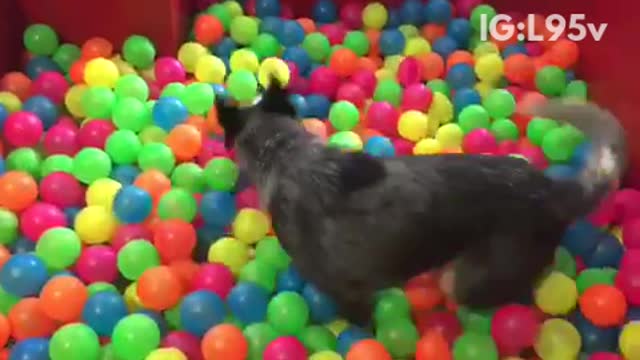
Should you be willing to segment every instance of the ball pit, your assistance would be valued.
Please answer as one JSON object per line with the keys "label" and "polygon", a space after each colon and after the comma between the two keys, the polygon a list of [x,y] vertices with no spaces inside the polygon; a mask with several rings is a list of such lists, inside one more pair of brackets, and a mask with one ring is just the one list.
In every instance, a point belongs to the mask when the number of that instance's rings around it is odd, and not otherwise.
{"label": "ball pit", "polygon": [[437,272],[416,276],[403,288],[384,292],[376,304],[373,329],[360,329],[337,319],[334,302],[297,274],[271,228],[268,215],[258,209],[255,189],[244,184],[238,166],[224,149],[213,103],[218,96],[229,96],[241,104],[251,103],[273,75],[293,90],[292,100],[304,126],[332,146],[379,156],[466,153],[520,156],[551,174],[574,174],[580,167],[581,135],[551,119],[529,119],[519,111],[537,99],[560,96],[586,100],[588,85],[571,74],[580,57],[577,45],[567,39],[541,43],[479,42],[477,35],[480,14],[495,15],[495,9],[478,1],[408,0],[396,7],[375,3],[317,1],[309,18],[295,18],[286,4],[273,0],[256,0],[243,7],[232,1],[206,6],[194,19],[192,35],[174,54],[159,53],[150,38],[132,33],[119,50],[103,37],[90,38],[83,44],[68,44],[48,25],[34,24],[25,31],[23,44],[32,57],[23,71],[5,74],[0,82],[0,327],[1,359],[261,359],[370,360],[400,358],[431,359],[597,359],[639,357],[640,333],[638,322],[640,258],[636,252],[640,232],[637,190],[621,189],[588,221],[577,222],[566,234],[552,270],[536,291],[535,306],[512,304],[486,312],[458,308],[442,293]]}

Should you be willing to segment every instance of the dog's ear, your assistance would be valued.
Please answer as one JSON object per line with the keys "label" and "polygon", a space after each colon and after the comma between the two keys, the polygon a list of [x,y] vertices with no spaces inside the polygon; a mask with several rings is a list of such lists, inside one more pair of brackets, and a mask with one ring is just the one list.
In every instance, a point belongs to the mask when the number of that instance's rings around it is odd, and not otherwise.
{"label": "dog's ear", "polygon": [[224,139],[225,147],[229,149],[233,147],[235,140],[244,127],[246,121],[239,115],[240,111],[236,106],[231,105],[226,101],[222,99],[217,99],[216,101],[215,108],[220,126],[224,129]]}
{"label": "dog's ear", "polygon": [[287,90],[276,77],[272,77],[267,88],[265,90],[260,101],[259,105],[262,110],[266,112],[284,115],[291,117],[296,117],[296,113],[295,109],[289,100],[289,94]]}

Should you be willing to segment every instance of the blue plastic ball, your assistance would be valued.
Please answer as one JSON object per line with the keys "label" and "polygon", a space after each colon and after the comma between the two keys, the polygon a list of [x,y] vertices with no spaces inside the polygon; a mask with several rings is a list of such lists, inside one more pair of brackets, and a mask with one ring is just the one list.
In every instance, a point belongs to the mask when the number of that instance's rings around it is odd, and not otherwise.
{"label": "blue plastic ball", "polygon": [[225,37],[216,45],[214,51],[213,51],[215,55],[222,58],[222,57],[229,58],[233,52],[237,49],[237,46],[235,42],[229,37]]}
{"label": "blue plastic ball", "polygon": [[33,113],[40,119],[45,129],[49,129],[53,125],[54,125],[57,119],[59,114],[58,107],[48,98],[44,96],[33,96],[25,101],[22,106],[22,110]]}
{"label": "blue plastic ball", "polygon": [[331,104],[330,100],[326,96],[316,94],[312,94],[308,96],[307,95],[306,100],[308,108],[308,113],[309,117],[323,119],[327,118]]}
{"label": "blue plastic ball", "polygon": [[128,310],[125,302],[121,295],[116,292],[107,291],[105,292],[99,292],[90,297],[85,304],[82,313],[82,320],[100,336],[110,336],[117,322],[124,317],[128,315]]}
{"label": "blue plastic ball", "polygon": [[179,99],[171,97],[162,97],[157,100],[154,105],[152,111],[152,117],[155,125],[168,132],[172,130],[176,126],[187,120],[189,113],[187,109]]}
{"label": "blue plastic ball", "polygon": [[28,61],[25,67],[25,72],[30,79],[34,80],[39,77],[42,73],[51,71],[56,72],[61,72],[60,67],[51,58],[44,56],[36,56]]}
{"label": "blue plastic ball", "polygon": [[616,350],[619,332],[619,327],[599,327],[593,324],[577,311],[573,317],[572,322],[578,331],[582,339],[581,344],[582,344],[581,351],[586,354],[591,354],[597,352],[607,352]]}
{"label": "blue plastic ball", "polygon": [[395,149],[393,143],[387,137],[381,136],[373,136],[368,140],[364,146],[364,152],[372,156],[377,157],[391,157],[395,156]]}
{"label": "blue plastic ball", "polygon": [[47,281],[49,277],[45,264],[40,258],[30,253],[14,254],[5,264],[0,271],[0,285],[6,292],[19,297],[36,296]]}
{"label": "blue plastic ball", "polygon": [[314,20],[319,23],[328,23],[335,22],[338,16],[336,4],[331,0],[318,0],[313,8],[312,16]]}
{"label": "blue plastic ball", "polygon": [[308,107],[305,99],[304,96],[297,94],[293,94],[289,96],[289,100],[296,112],[297,117],[300,118],[305,118],[307,115],[308,111]]}
{"label": "blue plastic ball", "polygon": [[439,24],[443,25],[448,23],[452,19],[453,9],[451,3],[447,0],[430,0],[425,6],[423,11],[424,19],[426,23],[432,23]]}
{"label": "blue plastic ball", "polygon": [[255,9],[257,17],[264,18],[270,16],[279,16],[281,11],[280,2],[279,0],[256,0],[255,5]]}
{"label": "blue plastic ball", "polygon": [[379,45],[381,53],[385,56],[402,54],[405,48],[406,43],[406,39],[403,33],[396,29],[386,29],[381,32],[379,40]]}
{"label": "blue plastic ball", "polygon": [[204,335],[210,328],[223,322],[226,314],[226,309],[223,300],[216,294],[209,291],[203,290],[193,292],[184,297],[179,307],[180,322],[184,330],[196,336],[200,337]]}
{"label": "blue plastic ball", "polygon": [[432,50],[439,55],[444,59],[448,58],[451,54],[457,50],[459,46],[457,42],[452,37],[448,36],[442,36],[436,40],[433,44]]}
{"label": "blue plastic ball", "polygon": [[8,117],[9,113],[6,107],[2,104],[0,104],[0,128],[2,128],[3,127],[7,117]]}
{"label": "blue plastic ball", "polygon": [[566,230],[561,243],[561,246],[565,247],[573,256],[579,256],[583,259],[591,254],[596,247],[602,235],[602,231],[589,222],[584,220],[579,220],[574,223]]}
{"label": "blue plastic ball", "polygon": [[49,360],[49,340],[46,338],[29,338],[15,343],[11,350],[9,360]]}
{"label": "blue plastic ball", "polygon": [[471,88],[463,88],[457,90],[453,96],[453,103],[456,113],[458,113],[466,107],[470,105],[477,105],[481,104],[482,100],[481,96],[475,89]]}
{"label": "blue plastic ball", "polygon": [[266,318],[267,308],[269,301],[269,295],[265,289],[253,283],[247,282],[240,282],[234,286],[228,295],[226,300],[230,310],[234,317],[242,323],[247,325],[264,321]]}
{"label": "blue plastic ball", "polygon": [[205,223],[209,225],[220,227],[228,226],[233,220],[237,212],[235,197],[231,193],[225,192],[218,192],[212,191],[204,194],[200,203],[200,213]]}
{"label": "blue plastic ball", "polygon": [[68,224],[74,224],[76,216],[81,210],[80,208],[74,207],[69,207],[64,209],[65,216]]}
{"label": "blue plastic ball", "polygon": [[418,0],[408,0],[403,2],[399,10],[401,22],[406,24],[410,24],[418,26],[422,22],[423,4]]}
{"label": "blue plastic ball", "polygon": [[299,22],[294,20],[288,20],[284,22],[284,23],[280,32],[276,36],[281,44],[286,47],[291,47],[300,45],[304,40],[305,36],[305,32]]}
{"label": "blue plastic ball", "polygon": [[224,85],[220,84],[214,84],[216,83],[212,84],[211,83],[212,89],[213,88],[216,99],[221,99],[223,100],[228,98],[229,96],[228,92]]}
{"label": "blue plastic ball", "polygon": [[446,76],[446,80],[452,89],[456,90],[466,88],[471,88],[475,85],[476,81],[476,76],[473,68],[469,65],[465,63],[459,63],[450,68]]}
{"label": "blue plastic ball", "polygon": [[151,214],[153,207],[153,200],[150,194],[143,189],[133,185],[126,185],[119,190],[115,197],[113,207],[114,214],[122,223],[129,224],[141,223]]}
{"label": "blue plastic ball", "polygon": [[312,62],[307,52],[302,48],[297,46],[286,48],[281,58],[286,61],[290,61],[296,64],[300,73],[305,75],[309,70]]}
{"label": "blue plastic ball", "polygon": [[522,44],[518,43],[519,44],[513,44],[506,47],[505,48],[502,52],[502,57],[505,59],[511,56],[516,54],[520,54],[527,55],[527,51],[526,47]]}
{"label": "blue plastic ball", "polygon": [[145,315],[149,317],[156,322],[162,336],[164,336],[169,330],[169,326],[166,320],[162,314],[158,312],[150,310],[144,309],[137,311],[137,313]]}
{"label": "blue plastic ball", "polygon": [[304,288],[302,294],[309,307],[310,311],[311,319],[316,323],[322,324],[331,322],[337,318],[337,305],[329,296],[322,292],[313,285],[309,283],[307,283]]}
{"label": "blue plastic ball", "polygon": [[552,179],[557,180],[569,180],[574,179],[578,175],[578,171],[576,168],[569,165],[559,164],[555,164],[548,167],[544,172],[546,176]]}
{"label": "blue plastic ball", "polygon": [[287,291],[298,292],[298,293],[302,292],[305,282],[302,278],[298,272],[293,266],[289,266],[287,269],[279,273],[277,276],[276,288],[278,292],[283,292]]}
{"label": "blue plastic ball", "polygon": [[124,165],[119,165],[114,167],[110,176],[113,179],[124,185],[134,184],[133,183],[140,173],[140,169],[133,165],[126,164]]}
{"label": "blue plastic ball", "polygon": [[356,326],[350,326],[339,334],[337,338],[337,342],[336,349],[342,356],[346,356],[352,345],[362,340],[367,339],[373,338],[373,336],[362,329]]}
{"label": "blue plastic ball", "polygon": [[32,252],[35,250],[35,242],[32,241],[26,238],[21,236],[12,244],[11,249],[14,253],[22,254]]}
{"label": "blue plastic ball", "polygon": [[599,239],[594,250],[588,255],[582,258],[586,266],[592,268],[598,268],[605,267],[618,268],[620,262],[624,253],[624,249],[621,243],[614,235],[608,234],[603,234]]}
{"label": "blue plastic ball", "polygon": [[275,16],[268,16],[263,19],[260,23],[259,28],[260,33],[269,33],[275,36],[278,36],[278,34],[282,33],[284,22],[279,17]]}
{"label": "blue plastic ball", "polygon": [[469,20],[462,18],[454,18],[449,24],[447,28],[447,35],[454,39],[462,47],[466,47],[473,32],[473,30],[470,24]]}

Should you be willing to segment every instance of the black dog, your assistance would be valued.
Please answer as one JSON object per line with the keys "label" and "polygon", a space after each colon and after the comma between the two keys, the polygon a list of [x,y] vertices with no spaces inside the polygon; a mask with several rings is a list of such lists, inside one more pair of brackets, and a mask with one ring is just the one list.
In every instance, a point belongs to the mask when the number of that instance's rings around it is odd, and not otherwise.
{"label": "black dog", "polygon": [[322,141],[305,131],[297,120],[286,91],[274,81],[256,105],[241,109],[218,102],[219,122],[225,130],[227,146],[234,147],[239,160],[257,187],[263,207],[271,213],[276,233],[300,274],[334,299],[347,319],[358,324],[366,324],[371,316],[375,293],[379,290],[400,285],[412,276],[454,261],[455,282],[454,295],[459,304],[480,308],[496,306],[530,297],[534,284],[553,261],[555,251],[568,225],[591,211],[620,176],[624,166],[624,133],[614,117],[593,105],[573,105],[550,103],[537,110],[539,115],[570,122],[593,138],[590,156],[584,169],[574,181],[552,180],[520,158],[460,154],[399,157],[383,159],[371,157],[363,153],[349,153],[326,147]]}

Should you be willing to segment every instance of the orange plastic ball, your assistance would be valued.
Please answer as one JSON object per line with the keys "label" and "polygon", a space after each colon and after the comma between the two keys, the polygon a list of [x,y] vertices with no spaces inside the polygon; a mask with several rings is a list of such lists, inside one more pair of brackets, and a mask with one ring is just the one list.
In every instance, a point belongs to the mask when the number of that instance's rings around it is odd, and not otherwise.
{"label": "orange plastic ball", "polygon": [[191,285],[192,281],[196,274],[199,270],[199,265],[191,259],[180,259],[182,260],[177,260],[170,263],[169,266],[173,272],[177,275],[182,285],[182,289],[188,289]]}
{"label": "orange plastic ball", "polygon": [[310,133],[314,134],[322,139],[327,139],[327,129],[324,122],[318,119],[314,118],[309,118],[302,120],[302,124],[305,129]]}
{"label": "orange plastic ball", "polygon": [[446,63],[447,69],[451,69],[454,66],[458,64],[467,64],[474,67],[475,61],[473,55],[469,51],[461,50],[457,50],[452,53],[448,56]]}
{"label": "orange plastic ball", "polygon": [[42,289],[40,295],[40,305],[43,312],[52,319],[65,323],[79,320],[81,316],[84,306],[89,296],[88,289],[80,280],[75,277],[69,276],[59,276],[48,281]]}
{"label": "orange plastic ball", "polygon": [[11,329],[9,321],[5,315],[0,313],[0,348],[4,348],[6,345],[8,341],[11,334]]}
{"label": "orange plastic ball", "polygon": [[348,77],[352,75],[357,69],[358,60],[358,56],[350,49],[346,48],[342,48],[333,52],[330,58],[329,63],[329,67],[336,72],[339,76],[344,77]]}
{"label": "orange plastic ball", "polygon": [[9,360],[11,353],[10,349],[4,349],[0,350],[0,360]]}
{"label": "orange plastic ball", "polygon": [[303,29],[306,34],[312,33],[316,31],[316,27],[315,23],[312,19],[308,18],[298,18],[297,21]]}
{"label": "orange plastic ball", "polygon": [[392,360],[391,356],[384,346],[376,340],[372,339],[365,339],[353,344],[351,348],[348,352],[345,360]]}
{"label": "orange plastic ball", "polygon": [[443,303],[444,299],[444,295],[441,289],[437,286],[414,286],[405,286],[405,294],[410,304],[413,311],[426,311],[434,309],[437,306]]}
{"label": "orange plastic ball", "polygon": [[579,57],[579,47],[577,43],[568,39],[560,39],[551,45],[545,56],[551,64],[555,65],[564,69],[568,69],[573,67],[578,61]]}
{"label": "orange plastic ball", "polygon": [[167,266],[157,266],[159,267],[150,268],[143,272],[138,281],[136,291],[141,303],[145,308],[158,311],[167,310],[177,305],[181,298],[183,290],[181,280],[173,270]]}
{"label": "orange plastic ball", "polygon": [[423,80],[427,81],[435,79],[441,78],[444,73],[445,69],[445,63],[442,57],[438,53],[432,52],[431,53],[421,54],[416,55],[415,58],[417,59],[421,66]]}
{"label": "orange plastic ball", "polygon": [[40,337],[48,337],[54,332],[57,327],[56,322],[45,314],[42,310],[39,299],[31,297],[22,299],[12,307],[8,314],[8,318],[13,338],[19,341],[29,338]]}
{"label": "orange plastic ball", "polygon": [[171,180],[163,173],[158,170],[150,169],[138,175],[134,182],[134,185],[141,188],[145,190],[157,201],[163,194],[171,189]]}
{"label": "orange plastic ball", "polygon": [[210,329],[204,336],[201,343],[201,350],[205,360],[217,360],[221,359],[228,360],[244,360],[248,357],[249,345],[241,330],[235,326],[230,324],[220,324]]}
{"label": "orange plastic ball", "polygon": [[595,325],[601,327],[618,326],[624,323],[628,305],[624,294],[614,286],[608,285],[595,285],[590,287],[580,296],[579,301],[580,310],[585,317]]}
{"label": "orange plastic ball", "polygon": [[429,331],[417,342],[416,349],[415,360],[451,360],[453,359],[449,345],[443,335],[437,331]]}
{"label": "orange plastic ball", "polygon": [[442,25],[431,23],[433,24],[427,24],[422,27],[421,31],[423,38],[427,39],[432,44],[438,39],[446,35],[447,31],[447,27]]}
{"label": "orange plastic ball", "polygon": [[536,68],[533,59],[524,54],[514,54],[505,59],[504,64],[504,74],[506,79],[515,84],[522,85],[526,85],[530,84],[534,81],[536,74]]}
{"label": "orange plastic ball", "polygon": [[105,58],[111,58],[113,51],[113,47],[112,43],[108,40],[104,38],[100,37],[93,37],[86,41],[82,46],[81,51],[81,55],[83,59],[88,60],[100,57]]}
{"label": "orange plastic ball", "polygon": [[38,196],[38,186],[34,179],[27,173],[19,171],[10,171],[0,176],[0,206],[15,212],[23,210],[35,202]]}
{"label": "orange plastic ball", "polygon": [[31,80],[28,76],[21,72],[9,72],[4,75],[0,80],[0,91],[7,91],[12,93],[16,95],[19,99],[23,101],[28,98],[30,94]]}
{"label": "orange plastic ball", "polygon": [[208,133],[212,133],[217,135],[221,135],[225,132],[224,131],[219,122],[218,115],[216,108],[214,106],[208,113],[206,119],[206,121]]}
{"label": "orange plastic ball", "polygon": [[198,128],[187,124],[179,124],[170,131],[165,140],[166,145],[171,149],[178,161],[184,161],[194,159],[199,153],[202,146],[202,136]]}
{"label": "orange plastic ball", "polygon": [[224,27],[220,20],[216,17],[208,14],[205,14],[198,16],[194,24],[194,32],[196,41],[201,44],[207,46],[213,45],[218,43],[224,36]]}
{"label": "orange plastic ball", "polygon": [[83,59],[77,59],[71,66],[69,71],[69,75],[73,83],[78,84],[83,84],[84,82],[84,71],[87,61]]}

